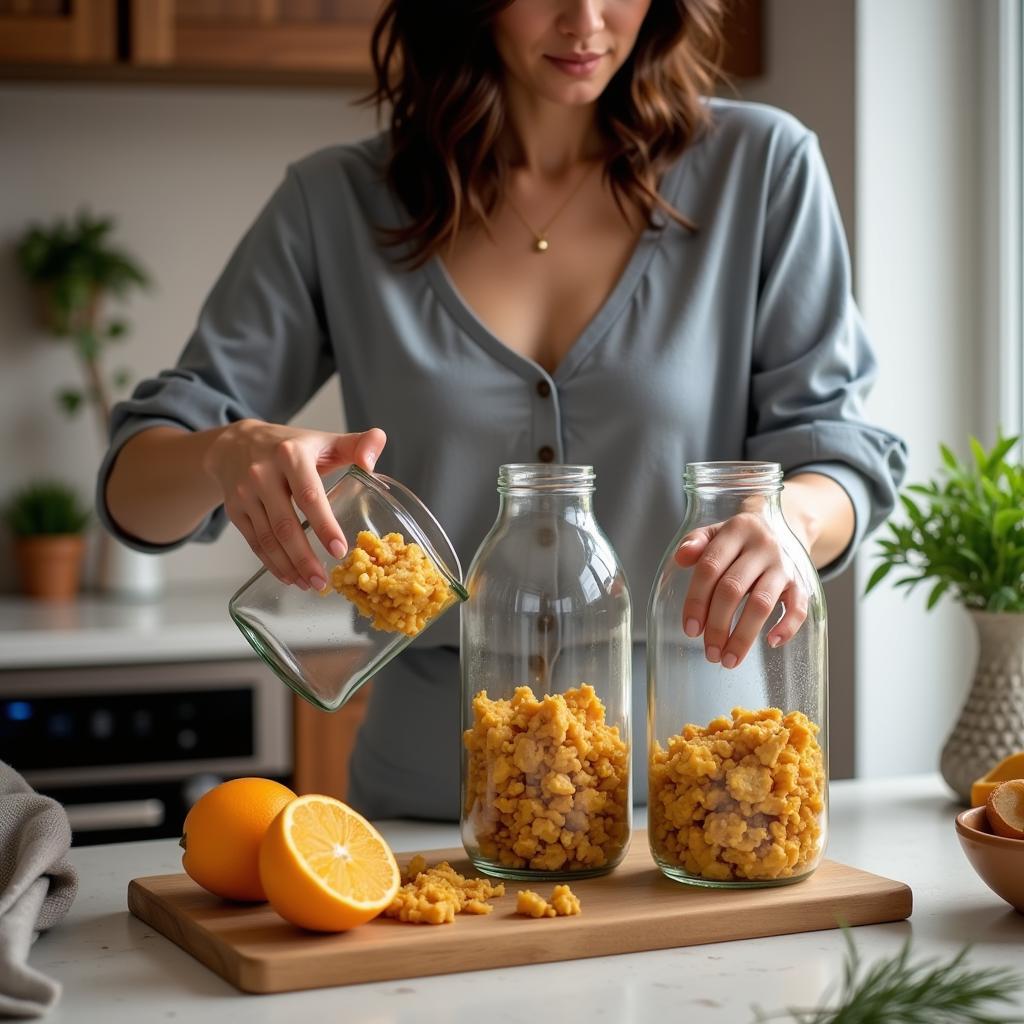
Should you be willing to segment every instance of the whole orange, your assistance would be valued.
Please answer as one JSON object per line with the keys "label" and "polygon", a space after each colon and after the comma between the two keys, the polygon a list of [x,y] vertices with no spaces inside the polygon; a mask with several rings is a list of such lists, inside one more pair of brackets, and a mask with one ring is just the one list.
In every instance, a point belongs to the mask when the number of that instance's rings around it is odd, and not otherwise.
{"label": "whole orange", "polygon": [[267,897],[259,876],[259,846],[268,826],[283,807],[296,798],[296,794],[284,785],[265,778],[241,778],[223,783],[204,794],[193,806],[186,817],[181,844],[184,849],[182,864],[188,875],[203,888],[223,898],[239,901],[265,901]]}

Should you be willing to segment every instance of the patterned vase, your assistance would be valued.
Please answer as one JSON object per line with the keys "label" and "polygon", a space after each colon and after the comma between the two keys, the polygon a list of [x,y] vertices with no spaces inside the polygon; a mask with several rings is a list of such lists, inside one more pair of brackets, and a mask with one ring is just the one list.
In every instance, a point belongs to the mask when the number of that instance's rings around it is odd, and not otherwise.
{"label": "patterned vase", "polygon": [[979,639],[979,654],[973,683],[955,726],[942,751],[940,766],[942,776],[965,804],[970,804],[971,784],[1008,755],[1024,750],[1024,613],[994,613],[971,611]]}

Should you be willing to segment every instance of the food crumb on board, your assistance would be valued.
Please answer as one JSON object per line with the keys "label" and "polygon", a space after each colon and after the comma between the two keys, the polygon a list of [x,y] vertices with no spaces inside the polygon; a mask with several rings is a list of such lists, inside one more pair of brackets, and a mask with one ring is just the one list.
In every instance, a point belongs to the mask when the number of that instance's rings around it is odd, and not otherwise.
{"label": "food crumb on board", "polygon": [[428,869],[423,855],[416,855],[410,861],[402,875],[403,883],[389,907],[384,912],[384,916],[405,922],[437,925],[451,923],[457,913],[487,914],[494,910],[489,900],[505,895],[504,883],[495,884],[481,878],[469,879],[458,872],[445,860]]}
{"label": "food crumb on board", "polygon": [[520,890],[517,896],[516,913],[534,918],[577,915],[581,913],[580,899],[574,894],[568,885],[561,884],[554,887],[550,903],[533,890]]}

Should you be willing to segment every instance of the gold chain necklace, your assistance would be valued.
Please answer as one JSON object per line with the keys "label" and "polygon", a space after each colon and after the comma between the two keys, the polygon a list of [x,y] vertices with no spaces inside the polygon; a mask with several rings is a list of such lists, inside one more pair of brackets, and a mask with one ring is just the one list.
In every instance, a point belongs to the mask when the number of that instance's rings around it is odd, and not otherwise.
{"label": "gold chain necklace", "polygon": [[549,250],[550,245],[547,235],[552,225],[581,189],[596,164],[587,167],[577,183],[545,225],[538,231],[534,229],[515,205],[506,197],[505,202],[508,207],[521,222],[534,239],[533,250],[538,253],[544,253]]}

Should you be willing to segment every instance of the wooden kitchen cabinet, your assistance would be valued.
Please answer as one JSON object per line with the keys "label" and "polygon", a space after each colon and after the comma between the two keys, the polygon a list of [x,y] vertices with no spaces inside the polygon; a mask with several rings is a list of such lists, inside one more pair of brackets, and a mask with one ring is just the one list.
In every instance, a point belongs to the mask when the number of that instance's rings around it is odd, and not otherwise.
{"label": "wooden kitchen cabinet", "polygon": [[319,793],[345,800],[348,788],[348,765],[358,729],[365,715],[372,685],[368,682],[340,709],[332,714],[322,711],[295,696],[293,708],[294,748],[294,788],[299,794]]}
{"label": "wooden kitchen cabinet", "polygon": [[0,0],[0,62],[18,65],[51,64],[75,65],[113,63],[117,56],[117,0]]}
{"label": "wooden kitchen cabinet", "polygon": [[[385,0],[0,0],[0,79],[83,79],[126,83],[348,86],[367,88],[371,85],[370,38],[374,21]],[[763,73],[762,0],[730,0],[725,21],[725,71],[736,79],[755,77]]]}
{"label": "wooden kitchen cabinet", "polygon": [[182,69],[237,70],[277,72],[319,72],[339,75],[367,76],[370,68],[369,44],[372,27],[383,0],[131,0],[130,51],[132,64],[141,67],[170,67]]}

